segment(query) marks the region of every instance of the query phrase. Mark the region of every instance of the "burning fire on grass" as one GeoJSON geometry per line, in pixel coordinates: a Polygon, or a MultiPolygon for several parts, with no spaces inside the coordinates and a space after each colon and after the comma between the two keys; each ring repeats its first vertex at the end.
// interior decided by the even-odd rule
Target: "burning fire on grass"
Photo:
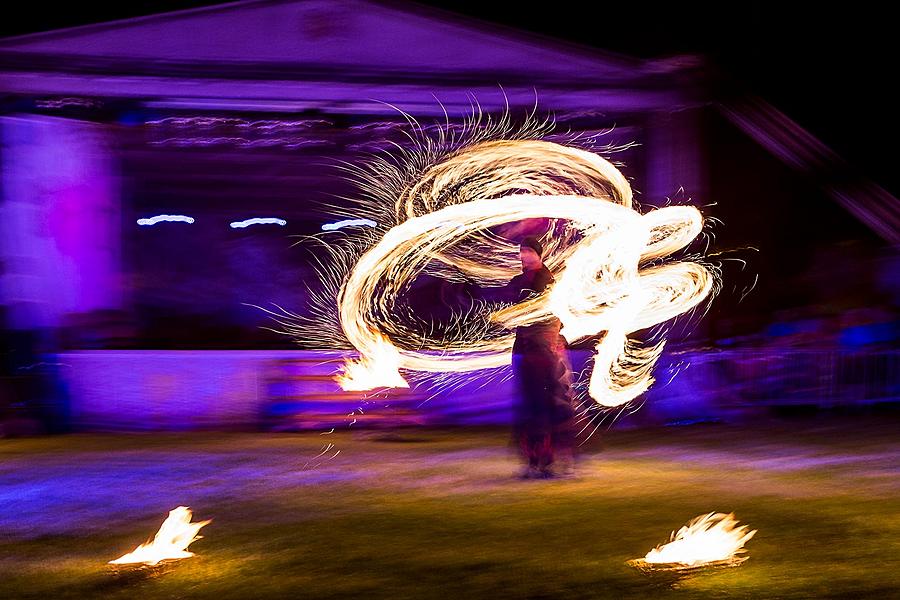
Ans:
{"type": "Polygon", "coordinates": [[[745,525],[738,527],[733,514],[710,513],[695,518],[690,521],[677,532],[673,532],[669,542],[658,546],[647,553],[644,558],[629,561],[630,565],[645,571],[662,570],[691,570],[703,567],[713,567],[736,566],[744,562],[748,557],[737,556],[745,551],[743,546],[758,530],[748,531],[749,527],[745,525]]]}
{"type": "Polygon", "coordinates": [[[140,545],[134,551],[108,563],[115,565],[141,564],[152,566],[166,560],[180,559],[192,557],[194,553],[187,551],[187,547],[202,536],[197,535],[200,529],[212,521],[208,520],[191,523],[192,512],[188,507],[180,506],[171,511],[152,540],[140,545]]]}

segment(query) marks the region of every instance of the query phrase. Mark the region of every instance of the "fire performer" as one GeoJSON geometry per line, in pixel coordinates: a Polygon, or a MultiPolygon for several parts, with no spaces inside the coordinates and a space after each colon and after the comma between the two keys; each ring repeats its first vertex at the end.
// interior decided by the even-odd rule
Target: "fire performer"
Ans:
{"type": "MultiPolygon", "coordinates": [[[[565,474],[572,474],[574,466],[574,412],[571,385],[571,370],[565,348],[565,339],[560,335],[561,323],[557,317],[517,327],[512,356],[512,365],[517,392],[513,415],[513,438],[527,464],[522,474],[523,478],[545,478],[554,476],[551,466],[559,455],[565,459],[565,474]]],[[[551,271],[543,263],[541,242],[535,237],[527,237],[521,242],[520,251],[523,272],[512,279],[502,288],[500,294],[504,300],[520,302],[545,291],[554,281],[551,271]]]]}

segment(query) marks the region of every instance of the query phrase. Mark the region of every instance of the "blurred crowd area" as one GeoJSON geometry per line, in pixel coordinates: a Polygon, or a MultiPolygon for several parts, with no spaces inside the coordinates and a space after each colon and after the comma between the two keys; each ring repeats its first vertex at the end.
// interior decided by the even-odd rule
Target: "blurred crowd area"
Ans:
{"type": "Polygon", "coordinates": [[[757,348],[793,348],[857,351],[896,350],[900,332],[900,259],[894,251],[879,252],[867,250],[862,243],[851,240],[815,249],[809,263],[788,280],[779,282],[777,288],[769,287],[772,293],[770,312],[741,311],[739,303],[726,313],[721,310],[711,321],[711,343],[718,347],[757,348]]]}

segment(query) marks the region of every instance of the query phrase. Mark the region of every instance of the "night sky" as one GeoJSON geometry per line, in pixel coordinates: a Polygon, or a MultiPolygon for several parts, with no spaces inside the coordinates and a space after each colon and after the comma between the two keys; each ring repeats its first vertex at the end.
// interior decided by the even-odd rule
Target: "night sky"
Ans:
{"type": "MultiPolygon", "coordinates": [[[[819,137],[869,177],[896,194],[900,193],[900,175],[895,167],[893,144],[898,138],[896,71],[897,49],[895,20],[889,17],[886,3],[864,2],[828,6],[824,3],[762,1],[673,3],[649,2],[592,3],[554,2],[545,9],[529,8],[522,2],[464,2],[434,1],[419,3],[632,56],[655,57],[694,52],[707,56],[713,65],[753,91],[760,94],[819,137]]],[[[214,4],[209,2],[178,0],[135,3],[80,2],[52,8],[43,3],[20,3],[14,18],[0,22],[0,36],[13,35],[214,4]]]]}

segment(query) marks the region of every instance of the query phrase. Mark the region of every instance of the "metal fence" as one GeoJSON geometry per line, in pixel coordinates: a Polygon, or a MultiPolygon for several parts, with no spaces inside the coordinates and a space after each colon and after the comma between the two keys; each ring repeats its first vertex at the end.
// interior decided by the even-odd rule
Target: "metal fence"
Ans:
{"type": "Polygon", "coordinates": [[[863,351],[804,349],[785,349],[748,349],[692,353],[684,358],[690,360],[692,369],[698,369],[703,375],[697,393],[715,395],[717,404],[812,404],[823,407],[896,401],[900,398],[900,350],[863,351]]]}

